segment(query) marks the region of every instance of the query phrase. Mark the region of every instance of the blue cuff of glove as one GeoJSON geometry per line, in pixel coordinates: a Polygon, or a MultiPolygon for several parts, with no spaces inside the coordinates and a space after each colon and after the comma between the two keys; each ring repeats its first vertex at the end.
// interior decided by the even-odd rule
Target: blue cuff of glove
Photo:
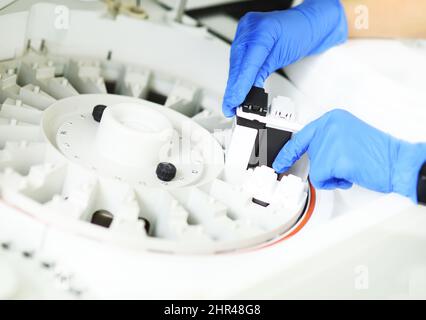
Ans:
{"type": "Polygon", "coordinates": [[[414,144],[402,141],[401,140],[398,152],[396,163],[394,165],[392,175],[392,187],[394,192],[410,198],[413,202],[418,203],[417,194],[417,185],[419,173],[423,164],[426,160],[426,143],[420,143],[414,144]]]}
{"type": "Polygon", "coordinates": [[[291,9],[302,13],[307,19],[309,23],[311,32],[311,42],[312,46],[307,55],[318,54],[334,46],[344,43],[348,38],[348,26],[345,12],[343,7],[339,0],[306,0],[301,4],[291,9]]]}

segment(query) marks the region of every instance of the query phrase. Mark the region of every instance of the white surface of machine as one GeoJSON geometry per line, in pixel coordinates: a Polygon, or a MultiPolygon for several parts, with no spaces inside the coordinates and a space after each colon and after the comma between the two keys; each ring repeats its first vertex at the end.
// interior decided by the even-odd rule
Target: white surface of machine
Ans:
{"type": "MultiPolygon", "coordinates": [[[[87,8],[81,3],[74,9],[64,3],[41,3],[21,10],[25,5],[17,1],[0,18],[0,103],[0,191],[0,281],[0,298],[136,298],[343,297],[424,297],[418,285],[425,263],[421,248],[425,236],[419,231],[425,222],[410,201],[394,195],[381,195],[357,188],[347,192],[316,191],[308,184],[305,167],[277,183],[276,175],[264,166],[230,177],[226,165],[232,145],[242,137],[231,139],[233,122],[222,118],[220,106],[227,75],[229,45],[185,17],[182,23],[176,23],[172,14],[153,2],[142,2],[142,8],[110,11],[100,3],[90,2],[87,8]],[[172,178],[159,180],[156,171],[160,163],[172,163],[176,169],[172,178]],[[266,198],[269,205],[263,206],[252,201],[266,198]],[[270,198],[267,189],[283,195],[270,198]],[[94,108],[103,105],[100,119],[94,108]],[[394,228],[409,219],[405,228],[394,228]]],[[[321,114],[323,103],[314,93],[321,82],[301,65],[296,65],[289,75],[302,88],[303,94],[284,78],[275,74],[268,80],[267,91],[277,99],[273,105],[292,100],[292,116],[301,126],[321,114]]],[[[318,70],[333,63],[326,58],[342,50],[342,62],[350,44],[316,60],[318,70]]],[[[412,95],[412,101],[425,101],[421,95],[412,95]]],[[[419,107],[416,119],[426,117],[419,107]]],[[[382,127],[392,124],[383,118],[382,127]]]]}

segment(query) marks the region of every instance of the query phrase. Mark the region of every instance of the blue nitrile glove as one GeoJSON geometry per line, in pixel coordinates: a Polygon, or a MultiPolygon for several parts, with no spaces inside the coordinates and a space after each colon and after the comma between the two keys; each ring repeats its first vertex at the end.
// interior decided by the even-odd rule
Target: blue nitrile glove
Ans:
{"type": "Polygon", "coordinates": [[[310,159],[310,179],[314,187],[322,189],[333,189],[337,188],[348,189],[354,183],[369,189],[386,193],[394,192],[408,197],[417,203],[417,183],[419,171],[426,159],[426,143],[413,144],[395,138],[367,124],[346,111],[337,109],[327,113],[318,119],[312,122],[293,136],[291,140],[284,146],[273,163],[273,168],[279,173],[287,171],[306,151],[310,159]]]}
{"type": "Polygon", "coordinates": [[[344,42],[348,36],[346,17],[343,7],[338,0],[306,0],[300,5],[288,10],[263,13],[249,13],[244,16],[239,23],[231,51],[229,76],[223,103],[223,114],[228,117],[235,115],[235,110],[244,100],[252,86],[263,87],[265,80],[271,73],[304,57],[313,54],[320,53],[333,46],[344,42]]]}

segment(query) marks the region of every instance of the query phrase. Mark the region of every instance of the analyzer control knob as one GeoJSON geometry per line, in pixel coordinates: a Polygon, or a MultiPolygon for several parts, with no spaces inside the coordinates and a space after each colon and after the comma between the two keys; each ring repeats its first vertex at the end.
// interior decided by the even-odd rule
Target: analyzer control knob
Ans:
{"type": "Polygon", "coordinates": [[[160,163],[159,163],[156,170],[156,174],[158,178],[162,181],[167,182],[171,181],[176,175],[177,170],[175,166],[171,163],[167,162],[162,162],[160,163]]]}

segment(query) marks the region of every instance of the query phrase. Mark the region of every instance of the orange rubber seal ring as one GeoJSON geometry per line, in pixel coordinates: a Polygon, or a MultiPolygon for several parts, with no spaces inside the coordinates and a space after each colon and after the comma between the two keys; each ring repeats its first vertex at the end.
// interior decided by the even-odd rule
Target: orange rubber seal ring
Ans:
{"type": "Polygon", "coordinates": [[[260,247],[259,247],[254,250],[258,250],[270,247],[282,242],[297,234],[308,222],[310,219],[313,213],[315,207],[316,199],[316,192],[314,188],[310,182],[309,181],[310,195],[311,195],[307,210],[305,214],[303,216],[301,220],[297,225],[290,233],[285,235],[279,239],[260,247]]]}

